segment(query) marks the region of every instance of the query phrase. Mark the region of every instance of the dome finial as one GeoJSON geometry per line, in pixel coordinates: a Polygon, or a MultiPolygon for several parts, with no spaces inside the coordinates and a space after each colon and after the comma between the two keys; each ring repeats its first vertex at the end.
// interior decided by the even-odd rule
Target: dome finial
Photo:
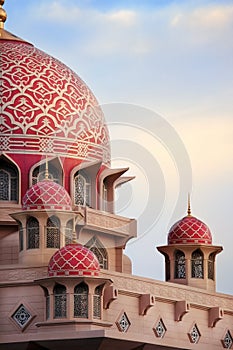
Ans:
{"type": "Polygon", "coordinates": [[[3,29],[4,28],[4,24],[7,18],[7,14],[5,10],[2,8],[2,4],[3,5],[5,1],[4,0],[0,0],[0,29],[3,29]]]}
{"type": "Polygon", "coordinates": [[[48,166],[48,162],[47,155],[46,155],[45,170],[45,180],[49,180],[49,175],[48,166]]]}
{"type": "Polygon", "coordinates": [[[190,197],[190,193],[188,193],[188,207],[187,212],[188,216],[191,216],[191,210],[190,197]]]}

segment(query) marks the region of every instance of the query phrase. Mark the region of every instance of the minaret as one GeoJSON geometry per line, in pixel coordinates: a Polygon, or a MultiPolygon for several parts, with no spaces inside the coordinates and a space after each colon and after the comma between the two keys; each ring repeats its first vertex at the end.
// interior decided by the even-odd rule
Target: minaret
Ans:
{"type": "Polygon", "coordinates": [[[165,256],[166,281],[190,286],[205,289],[209,291],[214,292],[216,288],[215,258],[217,254],[221,252],[223,248],[220,246],[216,246],[212,245],[212,235],[207,225],[195,217],[191,215],[190,194],[188,197],[188,204],[187,215],[172,226],[168,234],[168,245],[157,247],[158,251],[165,256]]]}

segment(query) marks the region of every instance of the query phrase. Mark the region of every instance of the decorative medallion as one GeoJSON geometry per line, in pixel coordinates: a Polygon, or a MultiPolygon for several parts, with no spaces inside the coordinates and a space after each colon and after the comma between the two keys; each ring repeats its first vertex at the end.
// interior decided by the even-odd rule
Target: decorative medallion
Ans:
{"type": "Polygon", "coordinates": [[[222,343],[223,347],[227,349],[231,349],[232,348],[233,340],[233,339],[229,330],[228,330],[225,335],[223,339],[222,338],[222,343]]]}
{"type": "Polygon", "coordinates": [[[200,332],[196,324],[195,323],[192,327],[192,328],[188,334],[189,338],[191,343],[193,343],[197,344],[201,336],[200,332]]]}
{"type": "Polygon", "coordinates": [[[118,327],[119,331],[124,332],[124,333],[127,332],[131,324],[128,318],[126,313],[124,311],[124,314],[123,312],[116,323],[117,327],[118,327]]]}
{"type": "Polygon", "coordinates": [[[153,328],[154,334],[155,332],[156,337],[163,338],[167,330],[162,319],[160,318],[153,328]]]}
{"type": "Polygon", "coordinates": [[[11,317],[19,327],[23,330],[28,324],[32,318],[32,315],[28,310],[23,304],[20,304],[20,305],[12,315],[11,317]]]}

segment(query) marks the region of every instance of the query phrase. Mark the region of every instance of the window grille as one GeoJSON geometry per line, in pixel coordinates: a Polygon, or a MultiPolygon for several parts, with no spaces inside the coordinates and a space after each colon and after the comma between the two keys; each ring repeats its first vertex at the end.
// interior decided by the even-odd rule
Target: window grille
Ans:
{"type": "Polygon", "coordinates": [[[204,274],[203,259],[203,254],[200,249],[198,249],[192,253],[192,258],[191,262],[192,266],[192,278],[204,278],[204,274]]]}
{"type": "Polygon", "coordinates": [[[85,246],[93,252],[96,256],[99,262],[100,266],[100,268],[104,269],[108,269],[108,256],[107,251],[97,237],[94,237],[86,243],[85,246]]]}
{"type": "Polygon", "coordinates": [[[69,220],[67,223],[65,230],[65,245],[72,243],[73,233],[73,220],[69,220]]]}
{"type": "Polygon", "coordinates": [[[46,243],[47,248],[60,248],[60,223],[59,219],[55,216],[53,216],[49,218],[48,217],[46,231],[47,232],[46,243]]]}
{"type": "Polygon", "coordinates": [[[18,199],[18,173],[17,169],[7,162],[1,159],[0,160],[0,201],[17,201],[18,199]]]}
{"type": "Polygon", "coordinates": [[[54,292],[54,318],[65,318],[67,313],[66,308],[67,310],[67,300],[66,287],[62,285],[58,284],[54,287],[53,294],[54,292]]]}
{"type": "Polygon", "coordinates": [[[78,173],[75,177],[74,179],[75,195],[75,205],[90,206],[90,184],[88,179],[87,176],[81,175],[83,174],[78,173]]]}
{"type": "Polygon", "coordinates": [[[88,318],[88,287],[84,282],[80,284],[74,287],[74,317],[87,318],[88,318]]]}
{"type": "Polygon", "coordinates": [[[101,317],[101,298],[102,288],[103,287],[99,286],[95,288],[95,292],[93,298],[93,318],[98,319],[102,318],[101,317]]]}
{"type": "Polygon", "coordinates": [[[186,265],[185,259],[185,255],[182,251],[178,250],[175,253],[175,278],[178,279],[185,279],[186,277],[186,270],[185,263],[186,265]]]}
{"type": "Polygon", "coordinates": [[[208,262],[208,278],[214,280],[214,253],[212,253],[209,255],[208,262]]]}
{"type": "Polygon", "coordinates": [[[37,219],[33,217],[30,217],[27,221],[27,226],[26,224],[27,230],[27,249],[34,249],[39,248],[39,223],[37,219]]]}

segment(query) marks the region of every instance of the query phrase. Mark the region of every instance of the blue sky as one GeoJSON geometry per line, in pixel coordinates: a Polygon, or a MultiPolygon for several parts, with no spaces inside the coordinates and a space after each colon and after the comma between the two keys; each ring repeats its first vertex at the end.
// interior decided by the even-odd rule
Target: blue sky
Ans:
{"type": "MultiPolygon", "coordinates": [[[[139,223],[139,239],[128,245],[127,252],[133,261],[135,273],[163,280],[163,257],[155,252],[155,246],[166,244],[166,235],[171,224],[185,214],[187,191],[192,191],[192,202],[193,214],[201,219],[209,225],[213,234],[214,243],[224,245],[224,250],[217,259],[218,267],[218,291],[233,293],[233,280],[229,278],[232,267],[232,229],[231,221],[233,202],[233,45],[232,37],[233,27],[233,1],[186,1],[112,1],[12,0],[6,0],[5,8],[8,13],[6,29],[23,38],[30,41],[39,48],[58,58],[77,72],[91,88],[101,104],[105,104],[107,123],[118,118],[107,113],[115,108],[113,103],[122,104],[119,113],[119,125],[109,125],[113,142],[113,166],[130,165],[131,173],[137,175],[137,180],[126,188],[123,193],[119,190],[118,209],[121,215],[137,216],[139,223]],[[192,176],[187,175],[187,183],[180,185],[182,161],[185,149],[188,154],[192,170],[192,176]],[[132,153],[127,154],[126,150],[130,150],[133,143],[141,156],[137,160],[132,153]],[[157,119],[149,126],[150,111],[160,114],[161,119],[157,119]],[[124,103],[140,106],[133,116],[129,112],[129,108],[124,103]],[[123,113],[131,128],[125,126],[122,120],[123,113]],[[172,149],[169,137],[173,137],[174,144],[177,149],[172,149]],[[137,112],[143,114],[135,122],[137,112]],[[146,228],[146,222],[153,222],[152,226],[146,228]],[[119,145],[119,140],[123,141],[123,150],[119,145]],[[124,193],[129,195],[129,201],[125,198],[124,193]],[[181,140],[184,149],[179,149],[181,140]],[[160,132],[165,129],[166,135],[160,132]],[[144,163],[144,159],[148,159],[148,163],[144,163]]],[[[188,169],[187,158],[183,168],[188,169]]]]}

